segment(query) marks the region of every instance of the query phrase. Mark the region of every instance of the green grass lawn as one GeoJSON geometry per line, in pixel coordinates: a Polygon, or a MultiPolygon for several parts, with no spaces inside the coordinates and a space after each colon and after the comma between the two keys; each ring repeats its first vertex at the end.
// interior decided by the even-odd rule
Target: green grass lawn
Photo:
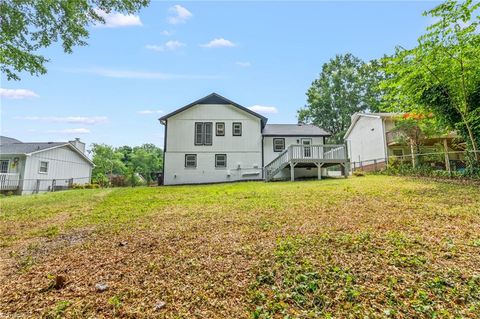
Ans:
{"type": "Polygon", "coordinates": [[[368,176],[356,178],[317,181],[268,183],[256,182],[219,185],[81,190],[0,199],[0,318],[94,318],[111,317],[134,318],[474,318],[480,318],[480,187],[383,176],[368,176]],[[107,291],[98,292],[94,286],[99,283],[107,283],[107,291]],[[155,307],[162,301],[166,306],[155,307]]]}

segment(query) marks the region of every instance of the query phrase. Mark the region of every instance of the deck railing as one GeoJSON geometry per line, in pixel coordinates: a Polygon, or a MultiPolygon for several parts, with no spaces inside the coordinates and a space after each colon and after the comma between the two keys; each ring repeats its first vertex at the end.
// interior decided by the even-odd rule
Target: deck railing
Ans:
{"type": "Polygon", "coordinates": [[[344,145],[299,145],[294,144],[290,145],[272,161],[265,166],[265,176],[266,180],[270,180],[272,178],[283,168],[291,162],[341,162],[347,160],[346,150],[344,145]]]}
{"type": "Polygon", "coordinates": [[[0,191],[9,190],[15,190],[19,187],[20,179],[20,175],[17,173],[0,173],[0,191]]]}

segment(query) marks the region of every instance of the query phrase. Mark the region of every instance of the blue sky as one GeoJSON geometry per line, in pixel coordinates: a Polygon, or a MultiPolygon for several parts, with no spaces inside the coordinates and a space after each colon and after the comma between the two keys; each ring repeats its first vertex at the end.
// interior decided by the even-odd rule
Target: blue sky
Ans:
{"type": "Polygon", "coordinates": [[[117,146],[152,143],[163,146],[163,128],[156,119],[162,115],[187,104],[212,92],[216,92],[247,107],[256,106],[269,118],[269,123],[296,123],[296,110],[305,105],[305,92],[321,70],[321,65],[337,54],[350,52],[366,61],[392,52],[397,44],[411,48],[430,22],[422,13],[439,2],[388,1],[318,2],[170,2],[152,1],[149,7],[144,9],[136,16],[111,15],[107,17],[108,27],[90,27],[89,46],[75,48],[73,55],[64,54],[58,44],[43,51],[51,60],[47,65],[48,74],[38,77],[22,74],[22,81],[8,81],[1,75],[1,134],[27,141],[63,141],[78,137],[88,143],[105,143],[117,146]]]}

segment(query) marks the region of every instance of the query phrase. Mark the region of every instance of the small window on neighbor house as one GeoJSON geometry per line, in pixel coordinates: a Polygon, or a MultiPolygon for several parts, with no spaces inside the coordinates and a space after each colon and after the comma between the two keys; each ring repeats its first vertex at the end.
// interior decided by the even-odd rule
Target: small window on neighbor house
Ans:
{"type": "Polygon", "coordinates": [[[47,173],[48,171],[48,162],[44,161],[40,161],[39,173],[47,173]]]}
{"type": "Polygon", "coordinates": [[[392,151],[394,156],[401,157],[404,155],[403,152],[403,150],[401,149],[395,149],[392,151]]]}
{"type": "Polygon", "coordinates": [[[186,154],[185,157],[185,167],[188,168],[196,168],[197,164],[197,155],[195,154],[186,154]]]}
{"type": "Polygon", "coordinates": [[[9,161],[10,160],[1,160],[0,163],[0,173],[8,173],[9,161]]]}
{"type": "Polygon", "coordinates": [[[215,167],[220,168],[225,168],[227,165],[227,155],[225,154],[216,154],[215,157],[215,167]]]}
{"type": "Polygon", "coordinates": [[[285,148],[285,139],[283,138],[274,138],[273,141],[273,148],[274,152],[280,152],[284,150],[285,148]]]}
{"type": "Polygon", "coordinates": [[[216,136],[225,136],[225,123],[223,122],[217,122],[216,125],[216,136]]]}
{"type": "Polygon", "coordinates": [[[238,122],[234,122],[232,125],[233,136],[241,136],[242,134],[242,123],[238,122]]]}

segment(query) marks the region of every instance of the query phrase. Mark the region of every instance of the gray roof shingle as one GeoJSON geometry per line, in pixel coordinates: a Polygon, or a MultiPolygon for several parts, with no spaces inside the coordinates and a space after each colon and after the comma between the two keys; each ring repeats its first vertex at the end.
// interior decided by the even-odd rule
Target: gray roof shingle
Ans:
{"type": "Polygon", "coordinates": [[[330,136],[331,134],[323,129],[314,125],[308,124],[267,124],[263,130],[261,135],[268,136],[330,136]]]}
{"type": "Polygon", "coordinates": [[[2,143],[0,146],[0,154],[16,154],[14,155],[23,154],[28,154],[34,152],[51,148],[67,144],[68,143],[62,142],[48,142],[32,143],[12,142],[4,143],[2,138],[2,143]]]}

